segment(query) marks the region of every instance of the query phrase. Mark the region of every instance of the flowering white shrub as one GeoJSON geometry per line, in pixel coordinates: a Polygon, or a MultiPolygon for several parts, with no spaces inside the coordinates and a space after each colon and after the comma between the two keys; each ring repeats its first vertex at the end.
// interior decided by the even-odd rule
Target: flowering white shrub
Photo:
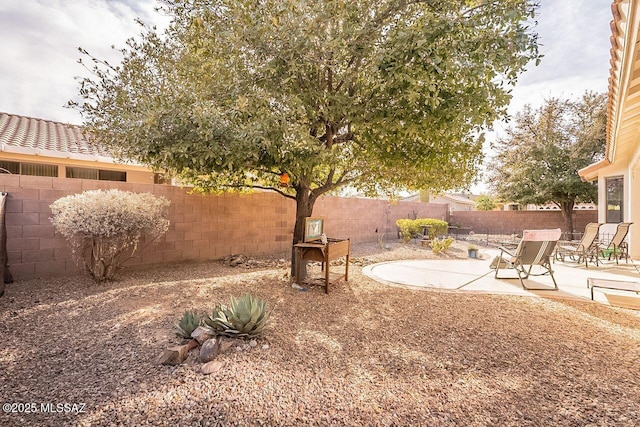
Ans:
{"type": "Polygon", "coordinates": [[[51,220],[57,232],[61,234],[70,242],[74,256],[97,283],[112,279],[117,268],[137,251],[139,243],[144,235],[149,236],[152,241],[164,235],[169,228],[168,211],[169,201],[162,197],[158,197],[148,193],[135,193],[117,190],[94,190],[60,198],[50,205],[53,216],[51,220]]]}

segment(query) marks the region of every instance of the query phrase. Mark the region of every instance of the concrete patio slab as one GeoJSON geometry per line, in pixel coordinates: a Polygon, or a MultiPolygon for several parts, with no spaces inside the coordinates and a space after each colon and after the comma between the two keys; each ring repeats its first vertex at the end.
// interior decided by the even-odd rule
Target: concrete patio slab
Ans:
{"type": "MultiPolygon", "coordinates": [[[[554,262],[552,266],[559,291],[553,291],[553,283],[549,275],[531,276],[524,281],[529,290],[523,289],[514,271],[500,270],[500,276],[514,277],[511,279],[494,279],[495,271],[489,268],[492,258],[500,253],[496,250],[487,249],[482,251],[482,259],[450,260],[415,260],[384,262],[364,267],[363,273],[374,280],[391,285],[416,288],[435,289],[446,291],[471,292],[567,298],[591,299],[591,293],[587,286],[587,277],[614,280],[640,280],[640,269],[633,263],[616,265],[610,262],[599,266],[591,265],[587,268],[583,264],[554,262]]],[[[633,293],[621,291],[595,289],[594,300],[603,303],[632,308],[640,309],[640,297],[633,293]]],[[[533,273],[540,272],[533,269],[533,273]]]]}

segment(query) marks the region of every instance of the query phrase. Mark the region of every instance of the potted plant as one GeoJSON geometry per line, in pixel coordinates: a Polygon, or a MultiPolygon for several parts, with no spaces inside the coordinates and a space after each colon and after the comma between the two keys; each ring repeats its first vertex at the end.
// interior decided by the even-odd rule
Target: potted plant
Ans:
{"type": "Polygon", "coordinates": [[[469,258],[474,258],[474,259],[478,257],[478,248],[474,245],[473,244],[468,246],[468,254],[469,258]]]}

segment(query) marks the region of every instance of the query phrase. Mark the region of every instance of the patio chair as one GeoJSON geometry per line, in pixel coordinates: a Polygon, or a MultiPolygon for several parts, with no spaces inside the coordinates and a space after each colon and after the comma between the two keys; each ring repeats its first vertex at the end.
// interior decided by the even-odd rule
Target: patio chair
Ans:
{"type": "Polygon", "coordinates": [[[600,252],[597,241],[599,234],[600,223],[589,223],[585,228],[584,235],[578,244],[573,244],[570,242],[563,242],[557,246],[555,258],[564,262],[568,260],[580,263],[584,261],[586,269],[588,266],[588,260],[594,260],[597,267],[599,264],[599,252],[600,252]]]}
{"type": "Polygon", "coordinates": [[[495,279],[506,278],[498,276],[500,270],[509,269],[514,269],[517,273],[521,284],[524,289],[532,289],[525,286],[524,279],[526,279],[531,275],[537,276],[549,274],[554,284],[554,290],[558,290],[551,265],[551,258],[557,242],[561,235],[561,229],[545,229],[541,230],[524,230],[522,239],[514,252],[502,247],[499,248],[501,251],[500,255],[495,258],[490,267],[495,269],[495,279]],[[531,272],[534,266],[538,266],[545,271],[535,274],[531,272]]]}
{"type": "Polygon", "coordinates": [[[599,247],[599,251],[603,258],[608,258],[609,261],[613,255],[618,265],[620,259],[624,257],[625,260],[628,264],[628,244],[624,241],[629,231],[630,226],[634,223],[623,223],[625,222],[617,224],[616,232],[608,245],[600,244],[599,247]]]}

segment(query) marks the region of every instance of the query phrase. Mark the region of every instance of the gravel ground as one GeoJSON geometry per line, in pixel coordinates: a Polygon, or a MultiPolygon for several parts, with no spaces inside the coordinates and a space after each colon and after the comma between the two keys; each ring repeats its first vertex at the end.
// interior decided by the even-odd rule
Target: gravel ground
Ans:
{"type": "Polygon", "coordinates": [[[36,413],[0,413],[0,426],[155,425],[180,426],[203,425],[340,425],[533,426],[640,425],[640,312],[580,301],[405,289],[381,285],[362,275],[360,266],[383,260],[439,257],[444,260],[464,256],[464,247],[456,247],[447,255],[434,256],[431,251],[412,243],[381,250],[375,245],[354,246],[349,282],[336,285],[327,296],[319,286],[301,292],[291,288],[286,267],[232,268],[219,262],[165,266],[155,269],[123,272],[119,281],[97,287],[86,277],[31,280],[9,285],[0,302],[0,402],[30,405],[13,405],[15,410],[35,409],[36,413]],[[172,329],[184,311],[193,308],[205,313],[218,303],[250,291],[267,300],[274,309],[270,325],[256,347],[219,355],[224,367],[212,376],[201,375],[194,351],[183,365],[176,367],[158,365],[156,359],[165,348],[181,343],[172,329]]]}

